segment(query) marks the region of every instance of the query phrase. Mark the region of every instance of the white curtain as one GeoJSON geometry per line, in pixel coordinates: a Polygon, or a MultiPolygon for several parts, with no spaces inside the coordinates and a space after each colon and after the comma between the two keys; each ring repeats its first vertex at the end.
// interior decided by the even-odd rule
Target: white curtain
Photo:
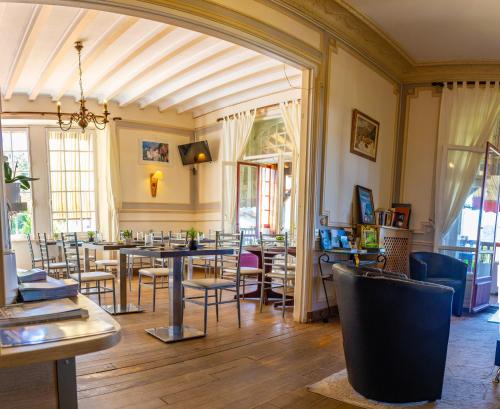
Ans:
{"type": "Polygon", "coordinates": [[[237,205],[236,201],[237,191],[237,163],[242,156],[248,140],[255,118],[256,110],[236,114],[231,118],[225,117],[223,121],[222,160],[222,173],[223,171],[222,180],[223,184],[222,189],[222,208],[223,214],[224,230],[228,232],[234,232],[236,223],[236,211],[237,205]]]}
{"type": "Polygon", "coordinates": [[[97,170],[98,173],[99,229],[105,240],[114,241],[119,240],[119,211],[121,207],[121,186],[120,177],[119,148],[115,122],[111,121],[103,131],[99,131],[97,138],[98,147],[97,152],[98,163],[97,170]]]}
{"type": "Polygon", "coordinates": [[[468,195],[483,155],[469,151],[448,149],[451,145],[474,148],[484,148],[486,143],[492,136],[500,114],[500,91],[498,81],[493,85],[480,85],[476,82],[473,86],[459,85],[455,82],[450,89],[446,83],[442,92],[438,136],[438,143],[442,150],[443,160],[443,165],[437,175],[438,179],[436,185],[436,206],[435,247],[438,247],[462,208],[468,195]]]}
{"type": "Polygon", "coordinates": [[[293,182],[291,196],[290,234],[293,240],[296,236],[296,226],[298,214],[298,196],[299,174],[299,157],[300,145],[301,123],[301,105],[300,101],[288,102],[280,103],[280,108],[286,130],[294,145],[294,151],[292,165],[293,182]]]}

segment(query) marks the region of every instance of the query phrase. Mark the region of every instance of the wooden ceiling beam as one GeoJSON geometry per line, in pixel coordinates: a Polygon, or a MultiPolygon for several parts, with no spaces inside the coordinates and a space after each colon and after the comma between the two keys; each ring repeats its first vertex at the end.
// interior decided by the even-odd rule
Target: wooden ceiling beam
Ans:
{"type": "Polygon", "coordinates": [[[133,84],[139,82],[143,82],[145,77],[150,73],[166,62],[181,51],[209,37],[199,33],[187,31],[181,28],[176,28],[168,34],[167,39],[170,39],[171,46],[166,54],[158,55],[152,60],[137,66],[138,68],[130,75],[127,78],[124,82],[116,83],[112,89],[107,91],[102,97],[101,100],[107,100],[109,101],[117,96],[133,84]]]}
{"type": "MultiPolygon", "coordinates": [[[[178,113],[182,113],[196,109],[197,107],[204,106],[225,97],[229,95],[233,95],[250,90],[256,87],[261,87],[267,84],[286,79],[284,72],[284,64],[269,68],[256,73],[253,73],[222,85],[202,94],[196,96],[186,101],[179,106],[178,113]]],[[[287,66],[288,71],[287,76],[290,77],[300,76],[300,71],[287,66]]]]}
{"type": "Polygon", "coordinates": [[[193,117],[198,117],[215,111],[262,97],[271,95],[285,91],[290,90],[300,89],[301,75],[288,77],[293,86],[291,87],[289,82],[285,79],[275,81],[252,88],[248,90],[229,95],[201,106],[196,107],[193,111],[193,117]]]}
{"type": "MultiPolygon", "coordinates": [[[[122,16],[109,30],[104,33],[93,48],[82,56],[82,70],[85,72],[115,41],[139,21],[138,17],[122,16]]],[[[59,91],[53,98],[55,100],[61,99],[78,81],[78,67],[76,67],[59,91]]]]}
{"type": "Polygon", "coordinates": [[[140,101],[140,105],[141,109],[158,101],[164,99],[168,96],[172,97],[182,93],[185,88],[190,87],[196,84],[215,73],[219,73],[226,70],[230,67],[235,65],[239,66],[243,63],[246,65],[249,61],[255,58],[257,54],[253,51],[234,45],[217,53],[210,55],[175,75],[169,78],[162,83],[157,85],[154,89],[140,101]]]}
{"type": "Polygon", "coordinates": [[[158,86],[164,83],[180,72],[188,68],[194,64],[200,64],[206,58],[218,52],[229,48],[233,46],[232,44],[212,37],[204,37],[177,50],[177,52],[167,57],[162,63],[168,63],[168,68],[155,71],[157,72],[150,71],[151,77],[145,79],[136,90],[128,93],[125,92],[123,98],[119,98],[119,105],[124,106],[128,105],[144,97],[158,86]]]}
{"type": "Polygon", "coordinates": [[[88,83],[87,87],[89,95],[93,93],[97,89],[106,81],[113,77],[116,73],[132,60],[137,57],[147,49],[162,40],[176,28],[173,26],[169,26],[159,25],[159,26],[146,35],[142,37],[127,50],[112,64],[107,67],[103,67],[98,78],[97,77],[93,83],[88,83]]]}
{"type": "Polygon", "coordinates": [[[52,10],[53,6],[49,5],[35,5],[31,16],[25,30],[19,47],[10,69],[6,84],[4,98],[7,100],[11,98],[20,76],[24,69],[29,56],[42,30],[43,30],[47,23],[48,18],[52,10]]]}
{"type": "Polygon", "coordinates": [[[184,103],[199,95],[207,92],[222,85],[232,81],[271,67],[279,65],[283,65],[281,62],[262,55],[258,55],[243,62],[236,59],[233,60],[231,65],[223,67],[211,75],[204,76],[198,81],[190,83],[177,91],[167,96],[159,105],[159,110],[162,111],[184,103]]]}
{"type": "Polygon", "coordinates": [[[34,100],[37,98],[42,88],[60,65],[62,59],[68,52],[72,52],[75,41],[77,41],[82,32],[98,15],[99,11],[93,10],[80,10],[64,33],[53,51],[51,56],[48,58],[47,63],[30,94],[29,99],[34,100]]]}

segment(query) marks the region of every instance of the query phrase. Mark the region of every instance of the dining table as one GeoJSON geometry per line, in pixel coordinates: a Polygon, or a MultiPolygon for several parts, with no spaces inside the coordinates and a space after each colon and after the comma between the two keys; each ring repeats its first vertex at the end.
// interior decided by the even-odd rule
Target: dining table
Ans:
{"type": "Polygon", "coordinates": [[[117,310],[122,310],[128,306],[127,301],[126,280],[127,282],[127,268],[126,264],[127,256],[134,255],[158,259],[172,259],[172,267],[169,271],[169,295],[168,299],[169,307],[169,321],[167,326],[149,328],[144,331],[166,343],[182,341],[194,338],[204,337],[206,334],[202,331],[198,329],[184,324],[183,319],[184,308],[183,303],[183,290],[182,286],[183,276],[183,259],[190,257],[217,256],[228,255],[234,254],[234,250],[230,248],[220,248],[204,246],[192,251],[186,246],[173,246],[171,247],[154,247],[150,248],[144,247],[120,248],[120,305],[117,306],[117,310]]]}

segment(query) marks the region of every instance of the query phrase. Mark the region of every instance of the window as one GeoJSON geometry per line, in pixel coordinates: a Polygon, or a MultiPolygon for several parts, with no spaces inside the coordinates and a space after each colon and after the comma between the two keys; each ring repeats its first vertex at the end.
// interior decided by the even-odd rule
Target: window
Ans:
{"type": "Polygon", "coordinates": [[[264,155],[276,155],[282,153],[292,152],[293,146],[290,136],[286,132],[285,127],[282,117],[279,118],[267,119],[255,121],[245,150],[244,156],[245,158],[264,155]]]}
{"type": "Polygon", "coordinates": [[[94,139],[95,135],[91,130],[84,133],[74,130],[63,132],[59,130],[48,130],[49,163],[52,233],[71,232],[83,232],[96,229],[96,206],[94,160],[94,139]]]}
{"type": "MultiPolygon", "coordinates": [[[[3,144],[3,154],[7,159],[13,171],[18,175],[22,175],[31,176],[31,162],[30,162],[28,129],[3,128],[2,132],[3,144]]],[[[31,189],[27,191],[21,189],[21,201],[27,203],[27,211],[14,214],[10,218],[10,232],[14,240],[19,239],[23,239],[26,234],[32,234],[33,218],[32,193],[31,189]]]]}

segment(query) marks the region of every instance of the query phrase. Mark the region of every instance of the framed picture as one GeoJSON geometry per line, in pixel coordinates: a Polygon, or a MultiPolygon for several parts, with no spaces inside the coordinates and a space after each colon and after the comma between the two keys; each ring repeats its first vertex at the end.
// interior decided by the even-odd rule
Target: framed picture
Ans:
{"type": "Polygon", "coordinates": [[[169,144],[164,142],[152,141],[140,140],[140,153],[142,162],[150,162],[168,164],[170,163],[170,159],[169,144]]]}
{"type": "Polygon", "coordinates": [[[393,219],[393,227],[397,227],[407,229],[409,228],[409,225],[411,213],[411,204],[397,203],[393,203],[392,206],[394,210],[395,216],[393,219]]]}
{"type": "Polygon", "coordinates": [[[361,247],[366,249],[373,248],[377,248],[379,247],[378,236],[378,230],[376,227],[372,226],[366,226],[362,225],[361,228],[360,235],[361,243],[361,247]]]}
{"type": "Polygon", "coordinates": [[[351,140],[350,152],[375,162],[376,160],[378,140],[379,130],[379,122],[365,114],[355,109],[354,108],[352,117],[351,140]]]}
{"type": "Polygon", "coordinates": [[[359,224],[375,224],[375,217],[373,197],[372,190],[358,185],[356,187],[356,194],[358,202],[359,220],[359,224]]]}

